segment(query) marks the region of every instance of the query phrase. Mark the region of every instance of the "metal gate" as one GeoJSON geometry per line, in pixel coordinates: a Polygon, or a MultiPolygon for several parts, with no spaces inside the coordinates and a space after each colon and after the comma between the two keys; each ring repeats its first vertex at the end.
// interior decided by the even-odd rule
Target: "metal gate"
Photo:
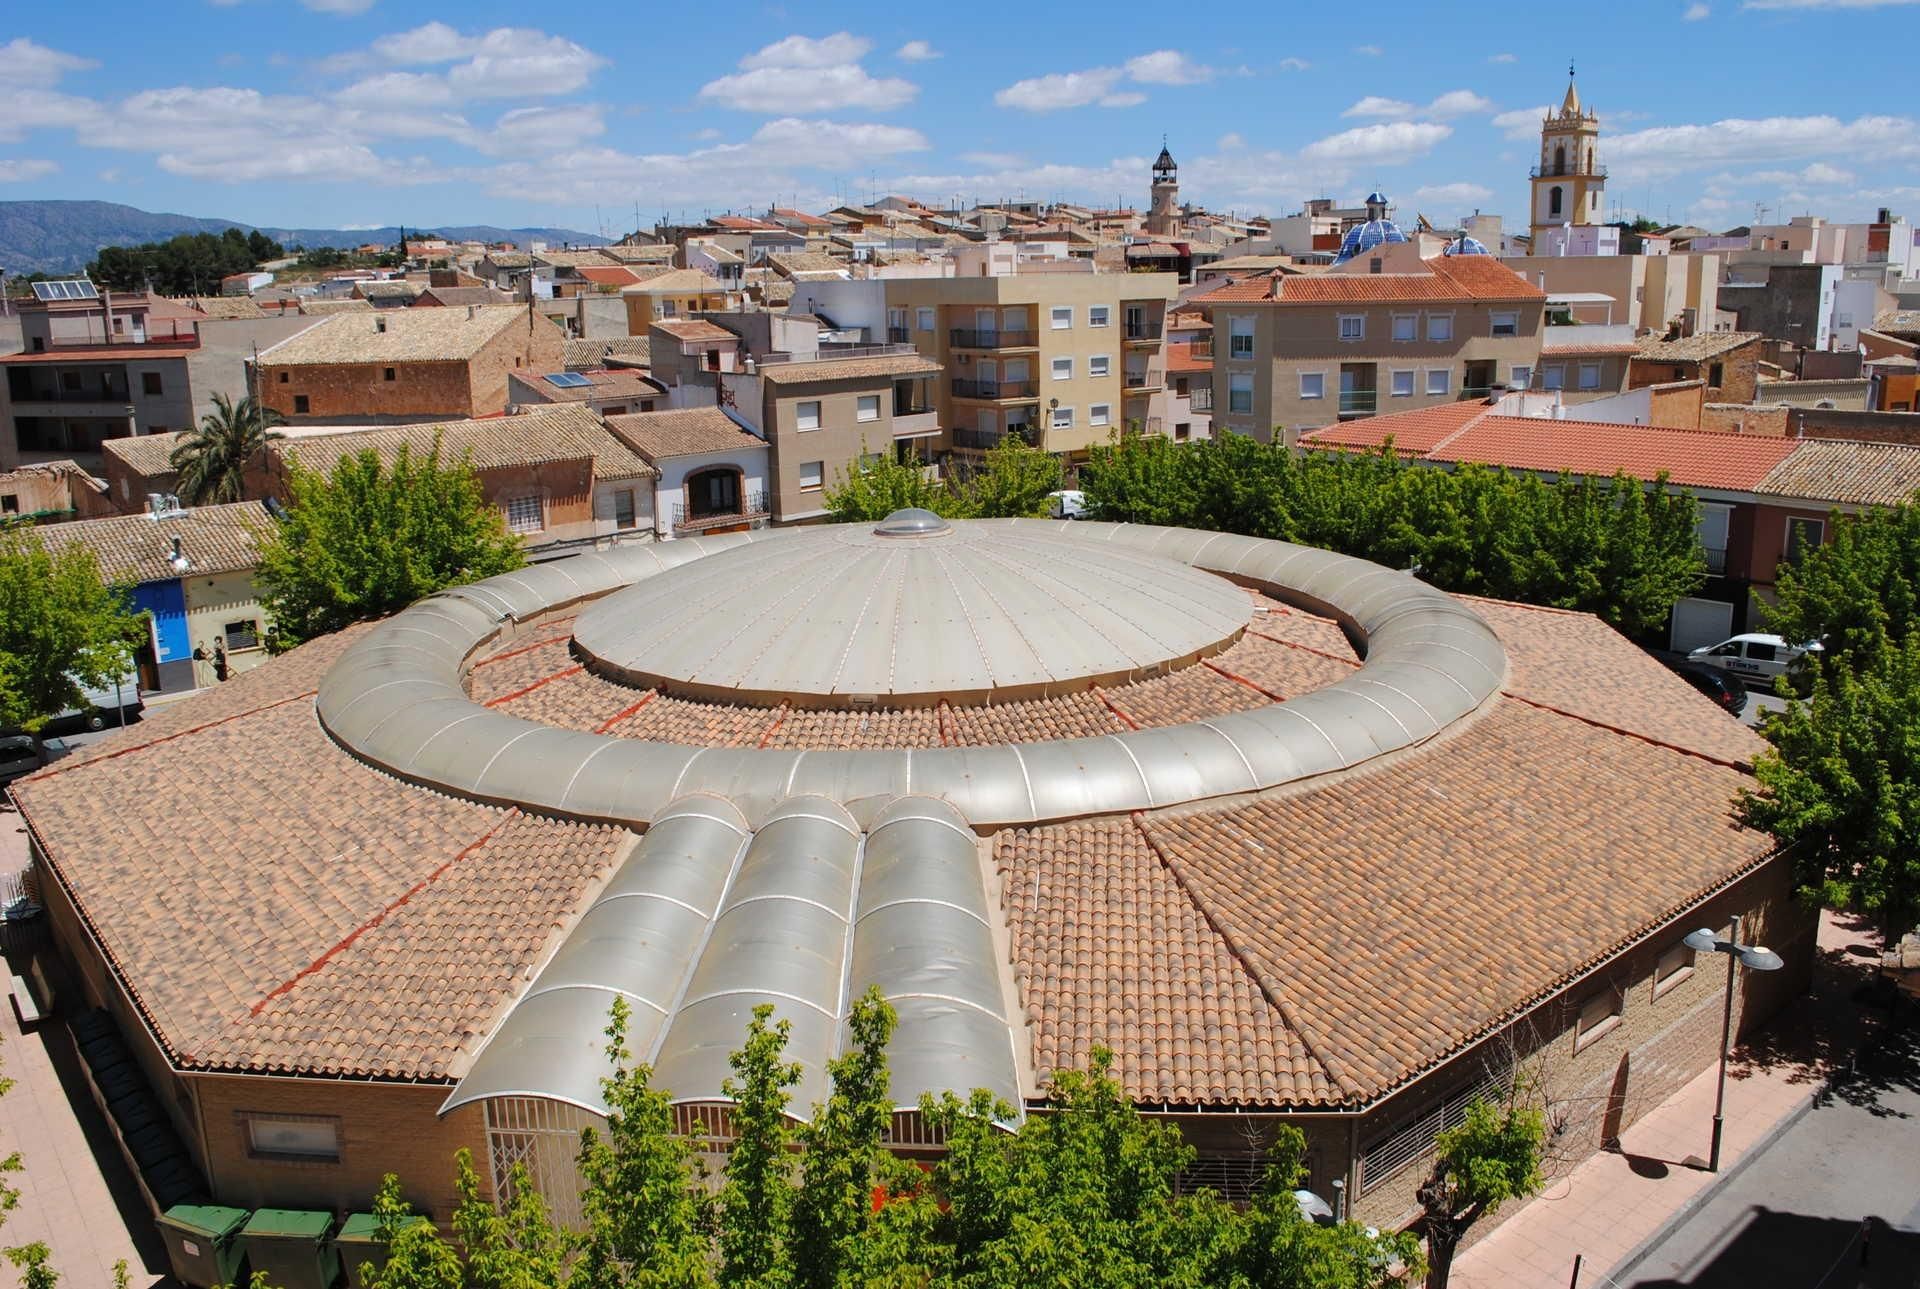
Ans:
{"type": "Polygon", "coordinates": [[[484,1102],[490,1171],[496,1205],[503,1205],[509,1196],[509,1181],[515,1165],[524,1165],[532,1183],[544,1199],[557,1225],[576,1230],[584,1224],[581,1209],[581,1183],[576,1161],[580,1147],[582,1130],[590,1126],[604,1135],[606,1124],[604,1118],[564,1102],[543,1098],[490,1098],[484,1102]]]}

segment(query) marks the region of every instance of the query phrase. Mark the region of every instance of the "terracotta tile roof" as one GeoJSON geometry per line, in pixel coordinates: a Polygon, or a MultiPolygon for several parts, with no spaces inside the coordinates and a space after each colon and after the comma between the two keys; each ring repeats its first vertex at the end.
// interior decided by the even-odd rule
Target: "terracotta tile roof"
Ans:
{"type": "Polygon", "coordinates": [[[1452,434],[1432,439],[1441,421],[1431,409],[1367,418],[1301,436],[1304,447],[1375,448],[1392,436],[1397,448],[1431,463],[1476,463],[1529,471],[1610,477],[1617,472],[1650,481],[1664,471],[1673,485],[1751,492],[1794,448],[1794,441],[1781,438],[1646,426],[1495,415],[1481,404],[1452,404],[1448,408],[1473,408],[1485,415],[1458,410],[1459,428],[1452,434]]]}
{"type": "Polygon", "coordinates": [[[1706,332],[1675,340],[1668,340],[1652,337],[1643,338],[1637,345],[1637,356],[1648,360],[1673,363],[1705,361],[1765,338],[1759,332],[1706,332]]]}
{"type": "Polygon", "coordinates": [[[563,342],[564,365],[569,371],[601,367],[608,358],[616,356],[639,361],[642,367],[650,363],[650,344],[647,336],[629,336],[598,339],[568,339],[563,342]]]}
{"type": "Polygon", "coordinates": [[[789,277],[818,274],[823,276],[844,277],[848,271],[847,262],[824,252],[797,252],[775,253],[768,256],[768,261],[775,271],[789,277]]]}
{"type": "Polygon", "coordinates": [[[1479,401],[1460,401],[1336,424],[1301,435],[1302,447],[1323,447],[1370,450],[1379,448],[1390,437],[1397,453],[1406,456],[1423,456],[1457,433],[1470,422],[1491,412],[1489,405],[1479,401]]]}
{"type": "Polygon", "coordinates": [[[198,298],[187,301],[191,306],[210,319],[223,320],[246,320],[259,319],[268,316],[250,296],[223,297],[198,298]]]}
{"type": "Polygon", "coordinates": [[[438,437],[445,462],[467,458],[476,471],[504,470],[562,461],[594,460],[596,472],[619,478],[654,474],[651,467],[635,459],[626,443],[610,433],[591,409],[578,403],[535,407],[519,415],[440,423],[375,428],[314,435],[292,434],[274,444],[273,451],[310,469],[330,470],[342,456],[373,449],[384,460],[392,460],[404,445],[414,455],[429,452],[438,437]]]}
{"type": "Polygon", "coordinates": [[[337,299],[307,299],[301,301],[299,310],[302,315],[318,317],[350,313],[369,313],[373,311],[373,305],[364,299],[352,298],[341,298],[337,299]]]}
{"type": "Polygon", "coordinates": [[[1753,490],[1764,495],[1815,501],[1825,504],[1894,505],[1912,500],[1920,488],[1920,446],[1897,443],[1805,439],[1791,441],[1795,447],[1753,490]]]}
{"type": "Polygon", "coordinates": [[[533,260],[529,253],[517,251],[496,251],[489,251],[483,259],[497,269],[522,269],[531,267],[533,260]]]}
{"type": "Polygon", "coordinates": [[[629,414],[607,418],[606,424],[616,436],[650,462],[691,455],[748,450],[766,450],[766,442],[730,418],[718,408],[702,407],[629,414]]]}
{"type": "Polygon", "coordinates": [[[1298,274],[1279,271],[1234,281],[1195,298],[1198,303],[1269,301],[1287,304],[1389,303],[1403,301],[1545,301],[1545,292],[1491,257],[1436,257],[1421,261],[1419,270],[1399,273],[1333,273],[1298,274]]]}
{"type": "Polygon", "coordinates": [[[1574,340],[1543,344],[1542,352],[1546,354],[1558,354],[1592,356],[1637,355],[1640,351],[1638,343],[1586,343],[1574,340]]]}
{"type": "Polygon", "coordinates": [[[739,341],[739,336],[705,319],[670,319],[651,323],[653,327],[674,338],[684,341],[739,341]]]}
{"type": "Polygon", "coordinates": [[[166,709],[166,731],[149,720],[14,788],[58,882],[78,900],[107,956],[174,1060],[186,1068],[273,1071],[444,1081],[519,989],[592,881],[606,872],[632,840],[621,830],[556,822],[423,792],[361,765],[324,736],[311,709],[310,689],[357,630],[311,644],[221,687],[218,704],[196,699],[166,709]],[[160,739],[188,729],[193,753],[160,739]]]}
{"type": "Polygon", "coordinates": [[[582,378],[587,384],[555,386],[546,374],[517,371],[509,373],[509,403],[537,404],[585,403],[612,398],[654,398],[663,396],[664,389],[637,369],[589,369],[568,373],[582,378]]]}
{"type": "Polygon", "coordinates": [[[772,208],[772,214],[808,227],[822,229],[831,227],[830,221],[804,212],[787,208],[772,208]]]}
{"type": "Polygon", "coordinates": [[[826,358],[816,361],[760,365],[759,372],[762,379],[772,384],[785,384],[874,378],[937,373],[944,369],[937,361],[918,355],[905,353],[856,358],[826,358]]]}
{"type": "Polygon", "coordinates": [[[725,289],[718,280],[698,269],[671,269],[655,276],[645,277],[637,284],[623,289],[623,293],[662,294],[680,293],[691,294],[722,294],[725,289]]]}
{"type": "Polygon", "coordinates": [[[1211,304],[1262,301],[1271,299],[1271,290],[1278,276],[1272,274],[1263,274],[1227,282],[1205,293],[1192,297],[1192,303],[1211,304]]]}
{"type": "Polygon", "coordinates": [[[608,265],[615,262],[599,248],[582,248],[574,250],[551,250],[532,253],[532,262],[558,268],[578,269],[583,267],[608,265]]]}
{"type": "Polygon", "coordinates": [[[392,280],[371,280],[358,283],[355,288],[360,297],[371,301],[381,299],[412,299],[418,296],[424,288],[420,284],[405,280],[396,279],[392,280]]]}
{"type": "Polygon", "coordinates": [[[665,245],[609,246],[600,248],[600,253],[616,263],[625,264],[670,262],[678,249],[669,243],[665,245]]]}
{"type": "Polygon", "coordinates": [[[584,265],[577,270],[579,276],[598,285],[619,288],[635,284],[641,280],[631,269],[621,265],[584,265]]]}
{"type": "Polygon", "coordinates": [[[1884,312],[1876,316],[1873,330],[1898,337],[1909,338],[1920,336],[1920,310],[1894,310],[1884,312]]]}
{"type": "Polygon", "coordinates": [[[1206,372],[1212,370],[1212,360],[1210,356],[1196,357],[1192,353],[1193,346],[1192,342],[1175,342],[1169,341],[1164,344],[1166,369],[1169,373],[1184,372],[1206,372]]]}
{"type": "Polygon", "coordinates": [[[511,296],[491,286],[455,286],[449,287],[429,286],[419,294],[422,301],[430,297],[444,307],[462,307],[470,305],[512,304],[511,296]]]}
{"type": "Polygon", "coordinates": [[[329,317],[299,333],[260,352],[260,364],[265,368],[299,365],[367,364],[433,361],[461,361],[470,359],[509,327],[528,325],[528,312],[519,306],[497,305],[474,308],[435,308],[377,311],[374,315],[352,314],[329,317]]]}
{"type": "Polygon", "coordinates": [[[129,436],[104,440],[101,445],[103,456],[120,459],[133,474],[152,477],[176,473],[169,457],[185,435],[181,430],[161,433],[129,436]]]}
{"type": "Polygon", "coordinates": [[[258,566],[257,532],[270,530],[274,523],[261,502],[252,501],[193,508],[176,517],[157,518],[143,513],[39,526],[35,532],[49,549],[81,544],[93,551],[106,580],[120,582],[176,581],[181,577],[247,570],[258,566]],[[181,551],[191,563],[184,574],[170,564],[175,536],[181,540],[181,551]]]}
{"type": "Polygon", "coordinates": [[[150,344],[64,346],[43,351],[17,352],[0,357],[0,365],[32,365],[54,363],[122,362],[137,359],[153,362],[175,360],[183,362],[197,351],[196,345],[150,344]]]}

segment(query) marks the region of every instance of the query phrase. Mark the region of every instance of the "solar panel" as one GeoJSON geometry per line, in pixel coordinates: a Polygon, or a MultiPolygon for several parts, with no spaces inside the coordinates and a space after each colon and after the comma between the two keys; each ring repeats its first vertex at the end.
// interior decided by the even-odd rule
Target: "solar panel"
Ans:
{"type": "Polygon", "coordinates": [[[79,279],[36,282],[32,284],[37,299],[44,302],[63,300],[85,300],[98,298],[97,290],[91,280],[79,279]]]}
{"type": "Polygon", "coordinates": [[[562,372],[547,375],[545,379],[552,385],[559,388],[578,388],[590,386],[592,382],[584,376],[574,372],[562,372]]]}

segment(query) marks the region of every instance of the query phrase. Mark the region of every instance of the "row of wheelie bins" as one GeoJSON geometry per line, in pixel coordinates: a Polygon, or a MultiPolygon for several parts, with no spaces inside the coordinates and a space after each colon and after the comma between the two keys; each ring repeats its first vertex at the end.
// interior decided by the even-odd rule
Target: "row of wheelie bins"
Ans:
{"type": "Polygon", "coordinates": [[[272,1289],[330,1289],[344,1277],[351,1289],[362,1289],[368,1280],[367,1266],[384,1267],[386,1252],[373,1213],[353,1213],[337,1224],[331,1211],[268,1209],[253,1210],[205,1204],[180,1204],[169,1209],[156,1221],[171,1263],[174,1278],[197,1289],[245,1285],[252,1274],[263,1272],[272,1289]]]}

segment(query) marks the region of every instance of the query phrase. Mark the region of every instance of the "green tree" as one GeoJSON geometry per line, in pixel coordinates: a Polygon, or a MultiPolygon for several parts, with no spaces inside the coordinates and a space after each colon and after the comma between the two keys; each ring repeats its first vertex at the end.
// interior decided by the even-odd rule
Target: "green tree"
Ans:
{"type": "Polygon", "coordinates": [[[1794,563],[1782,565],[1777,574],[1776,602],[1764,612],[1770,628],[1793,641],[1821,640],[1826,660],[1868,671],[1877,652],[1903,644],[1920,622],[1920,507],[1910,503],[1853,516],[1830,515],[1824,542],[1794,563]]]}
{"type": "Polygon", "coordinates": [[[804,1151],[793,1217],[795,1283],[803,1289],[836,1289],[870,1282],[864,1261],[876,1183],[886,1186],[888,1156],[883,1144],[893,1113],[886,1048],[898,1018],[876,986],[854,1001],[848,1022],[851,1042],[845,1054],[829,1062],[830,1095],[795,1135],[804,1151]]]}
{"type": "Polygon", "coordinates": [[[1212,1282],[1226,1289],[1258,1289],[1263,1286],[1294,1286],[1300,1289],[1382,1289],[1418,1276],[1424,1268],[1416,1237],[1403,1233],[1370,1234],[1363,1226],[1350,1221],[1322,1224],[1303,1217],[1294,1193],[1306,1180],[1304,1134],[1290,1125],[1281,1125],[1267,1151],[1267,1163],[1259,1187],[1228,1240],[1212,1282]]]}
{"type": "Polygon", "coordinates": [[[498,1206],[481,1194],[470,1151],[463,1148],[456,1154],[456,1187],[460,1200],[451,1223],[465,1254],[467,1289],[555,1289],[562,1284],[569,1240],[555,1225],[524,1164],[515,1164],[504,1185],[504,1202],[498,1206]]]}
{"type": "Polygon", "coordinates": [[[616,997],[607,1031],[607,1054],[613,1072],[601,1081],[608,1110],[605,1136],[585,1129],[578,1158],[586,1230],[579,1241],[580,1257],[569,1282],[578,1289],[698,1289],[711,1284],[709,1201],[690,1141],[675,1132],[673,1109],[666,1093],[650,1087],[651,1068],[634,1064],[625,1043],[630,1009],[624,997],[616,997]]]}
{"type": "Polygon", "coordinates": [[[1460,1241],[1474,1222],[1496,1211],[1503,1203],[1535,1194],[1543,1183],[1541,1160],[1545,1137],[1544,1117],[1537,1108],[1510,1099],[1500,1106],[1479,1099],[1468,1106],[1462,1124],[1440,1132],[1436,1139],[1437,1154],[1430,1173],[1417,1190],[1429,1253],[1428,1289],[1447,1289],[1452,1262],[1460,1241]]]}
{"type": "Polygon", "coordinates": [[[438,440],[424,457],[402,449],[389,465],[371,450],[343,457],[329,475],[292,465],[289,482],[290,504],[286,519],[261,538],[260,566],[256,577],[274,621],[274,647],[282,649],[356,622],[393,612],[447,586],[488,577],[524,566],[519,540],[507,532],[501,512],[487,503],[468,463],[441,464],[438,440]]]}
{"type": "Polygon", "coordinates": [[[221,504],[245,500],[245,474],[248,467],[264,455],[267,443],[284,437],[273,428],[284,423],[279,413],[244,395],[236,405],[223,391],[213,394],[215,410],[204,415],[198,427],[185,433],[171,453],[168,461],[179,476],[179,496],[190,505],[221,504]]]}
{"type": "Polygon", "coordinates": [[[50,552],[30,525],[0,525],[0,728],[39,729],[55,713],[82,703],[82,688],[109,686],[126,672],[144,618],[128,609],[124,592],[105,583],[93,553],[81,543],[70,543],[50,552]]]}
{"type": "Polygon", "coordinates": [[[24,1245],[5,1249],[6,1258],[19,1270],[22,1289],[54,1289],[60,1276],[50,1265],[50,1250],[44,1242],[37,1241],[24,1245]]]}
{"type": "Polygon", "coordinates": [[[928,478],[921,465],[898,461],[892,454],[884,451],[871,460],[858,461],[839,474],[823,500],[834,522],[876,522],[902,508],[920,508],[951,517],[959,511],[954,495],[944,483],[928,478]]]}
{"type": "Polygon", "coordinates": [[[800,1078],[801,1066],[782,1059],[792,1026],[786,1020],[770,1023],[774,1008],[768,1003],[754,1007],[745,1045],[728,1058],[734,1074],[723,1081],[723,1092],[729,1100],[733,1137],[718,1203],[720,1267],[717,1282],[726,1289],[783,1289],[792,1284],[791,1213],[793,1202],[791,1136],[786,1114],[791,1088],[800,1078]]]}
{"type": "Polygon", "coordinates": [[[347,1267],[349,1284],[369,1289],[463,1289],[464,1270],[459,1256],[430,1220],[414,1212],[404,1197],[398,1176],[386,1173],[374,1200],[372,1211],[376,1219],[376,1235],[387,1247],[386,1263],[374,1272],[372,1262],[347,1267]]]}
{"type": "Polygon", "coordinates": [[[256,265],[283,257],[286,253],[284,247],[259,230],[253,230],[247,234],[246,239],[249,251],[256,265]]]}
{"type": "Polygon", "coordinates": [[[1041,517],[1047,514],[1049,494],[1062,487],[1062,468],[1059,458],[1010,435],[987,451],[980,466],[964,474],[956,491],[956,513],[970,517],[993,518],[1041,517]]]}
{"type": "Polygon", "coordinates": [[[1920,635],[1909,635],[1897,645],[1856,636],[1842,655],[1816,660],[1810,667],[1811,694],[1768,720],[1764,732],[1771,746],[1755,760],[1758,791],[1744,791],[1737,806],[1744,822],[1771,835],[1791,851],[1801,893],[1826,905],[1871,913],[1890,935],[1911,927],[1920,919],[1920,635]]]}

